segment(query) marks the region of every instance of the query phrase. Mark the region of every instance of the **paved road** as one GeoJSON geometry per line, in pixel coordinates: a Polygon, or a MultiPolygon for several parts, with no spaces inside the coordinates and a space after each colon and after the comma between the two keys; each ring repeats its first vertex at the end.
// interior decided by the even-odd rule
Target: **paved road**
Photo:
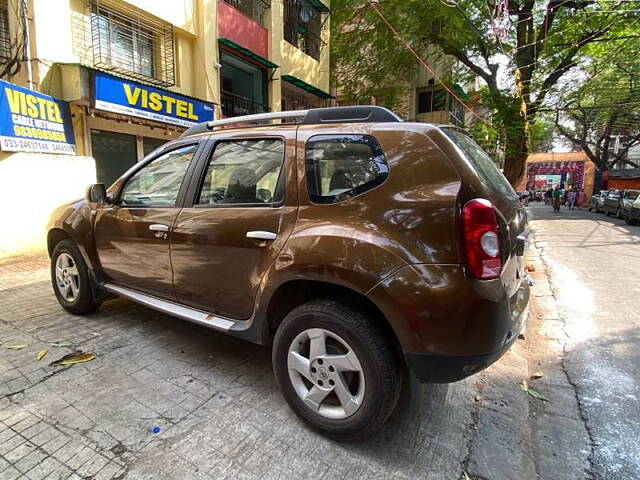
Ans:
{"type": "Polygon", "coordinates": [[[577,391],[582,415],[591,436],[591,468],[595,479],[640,479],[640,227],[628,226],[623,221],[584,211],[569,211],[563,208],[560,214],[554,214],[550,208],[533,204],[531,211],[537,246],[542,248],[542,257],[549,267],[560,315],[565,321],[565,329],[569,339],[564,360],[564,368],[577,391]]]}
{"type": "Polygon", "coordinates": [[[274,383],[269,348],[257,346],[161,314],[123,300],[111,300],[90,316],[77,317],[64,312],[56,302],[49,280],[47,258],[0,264],[0,479],[172,479],[379,478],[457,480],[463,477],[463,469],[475,478],[536,478],[520,471],[533,471],[527,449],[527,435],[521,434],[527,423],[529,401],[516,383],[527,375],[525,358],[512,351],[488,371],[455,384],[425,386],[423,399],[412,406],[404,399],[382,432],[366,441],[350,444],[335,443],[307,429],[288,408],[274,383]],[[96,353],[96,360],[60,369],[48,364],[75,349],[96,353]],[[49,351],[40,362],[35,355],[43,348],[49,351]],[[157,425],[159,433],[147,430],[157,425]]]}

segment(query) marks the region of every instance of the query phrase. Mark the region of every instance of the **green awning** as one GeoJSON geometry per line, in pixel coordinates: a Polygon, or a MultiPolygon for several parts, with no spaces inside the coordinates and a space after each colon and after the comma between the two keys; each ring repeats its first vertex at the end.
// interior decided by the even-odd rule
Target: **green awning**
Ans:
{"type": "Polygon", "coordinates": [[[294,86],[298,87],[323,99],[335,98],[328,93],[327,93],[291,75],[281,75],[281,79],[294,85],[294,86]]]}
{"type": "Polygon", "coordinates": [[[269,68],[278,68],[278,65],[265,58],[242,46],[224,37],[219,37],[218,42],[234,50],[239,52],[248,57],[265,66],[269,68]]]}
{"type": "Polygon", "coordinates": [[[460,85],[456,83],[454,83],[451,87],[454,92],[463,100],[465,100],[465,101],[469,99],[468,95],[460,85]]]}
{"type": "Polygon", "coordinates": [[[311,6],[315,8],[318,12],[323,13],[330,14],[331,10],[319,0],[306,0],[311,6]]]}

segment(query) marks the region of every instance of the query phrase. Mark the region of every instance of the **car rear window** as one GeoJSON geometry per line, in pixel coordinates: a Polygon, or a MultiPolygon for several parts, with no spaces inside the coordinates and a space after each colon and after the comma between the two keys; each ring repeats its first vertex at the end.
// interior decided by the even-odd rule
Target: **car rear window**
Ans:
{"type": "Polygon", "coordinates": [[[509,198],[516,199],[517,195],[513,188],[498,168],[496,164],[486,152],[474,141],[467,135],[455,129],[449,128],[443,128],[441,129],[454,144],[461,150],[465,157],[471,164],[478,175],[495,191],[509,198]]]}

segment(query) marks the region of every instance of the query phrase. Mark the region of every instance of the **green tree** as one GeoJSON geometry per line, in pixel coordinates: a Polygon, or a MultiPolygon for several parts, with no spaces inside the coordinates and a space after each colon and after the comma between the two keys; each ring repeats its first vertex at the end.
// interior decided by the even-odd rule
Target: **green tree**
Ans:
{"type": "MultiPolygon", "coordinates": [[[[568,71],[588,61],[588,48],[596,43],[600,49],[611,48],[621,37],[636,36],[638,10],[634,3],[624,1],[518,0],[504,0],[510,24],[502,39],[496,39],[492,33],[496,8],[495,0],[461,0],[452,4],[447,0],[378,0],[375,5],[415,51],[424,56],[436,47],[443,53],[457,59],[467,75],[481,78],[486,85],[487,106],[493,110],[493,123],[502,136],[505,153],[504,174],[514,186],[523,175],[531,138],[529,134],[550,94],[568,71]]],[[[386,96],[402,90],[420,67],[406,47],[386,26],[367,0],[333,0],[332,37],[332,56],[336,83],[350,98],[366,100],[381,87],[385,87],[386,96]]]]}
{"type": "Polygon", "coordinates": [[[567,91],[563,92],[562,101],[556,110],[555,122],[560,133],[573,144],[579,146],[598,167],[607,170],[616,164],[623,163],[636,167],[640,165],[628,159],[628,151],[633,147],[640,144],[640,64],[635,58],[637,54],[635,47],[628,45],[619,51],[616,59],[606,55],[599,59],[594,55],[594,61],[586,73],[586,80],[576,86],[568,85],[567,91]]]}

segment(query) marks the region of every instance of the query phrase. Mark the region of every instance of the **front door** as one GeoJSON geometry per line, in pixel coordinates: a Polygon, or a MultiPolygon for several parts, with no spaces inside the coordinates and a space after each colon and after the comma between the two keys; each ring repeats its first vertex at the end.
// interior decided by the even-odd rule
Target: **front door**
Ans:
{"type": "Polygon", "coordinates": [[[107,281],[169,299],[175,300],[170,259],[170,231],[179,211],[179,195],[188,167],[196,152],[197,144],[187,144],[163,153],[132,174],[125,182],[114,204],[98,208],[94,228],[98,256],[107,281]]]}
{"type": "Polygon", "coordinates": [[[210,156],[202,167],[202,174],[192,199],[194,205],[182,209],[174,225],[171,244],[176,294],[180,302],[212,313],[235,319],[246,319],[251,315],[259,283],[292,231],[297,213],[297,194],[295,184],[295,130],[283,130],[261,138],[236,138],[241,134],[231,134],[217,141],[210,156]]]}

